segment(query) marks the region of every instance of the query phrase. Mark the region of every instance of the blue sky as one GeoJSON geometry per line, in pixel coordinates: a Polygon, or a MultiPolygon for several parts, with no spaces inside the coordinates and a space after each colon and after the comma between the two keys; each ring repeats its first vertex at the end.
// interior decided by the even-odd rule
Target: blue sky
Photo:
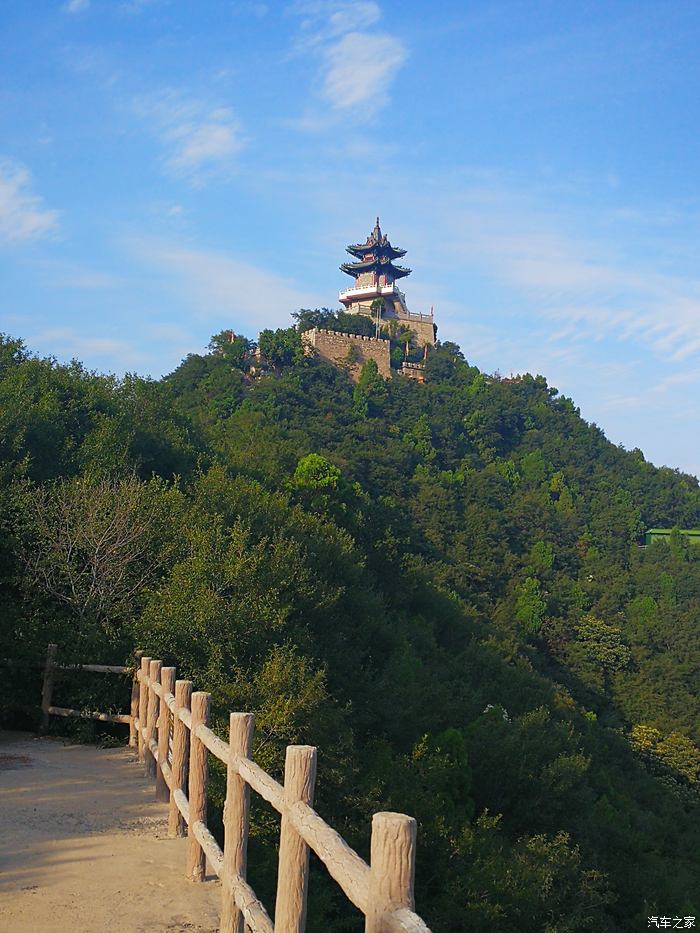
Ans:
{"type": "Polygon", "coordinates": [[[202,352],[211,334],[228,327],[253,338],[263,326],[286,326],[298,307],[336,306],[345,245],[365,238],[377,213],[414,272],[404,285],[411,311],[435,310],[440,338],[458,341],[468,359],[486,371],[543,373],[616,443],[639,448],[654,462],[700,474],[700,132],[700,7],[695,0],[452,2],[176,0],[2,0],[0,10],[0,330],[23,338],[32,350],[106,371],[159,375],[173,369],[188,352],[202,352]]]}

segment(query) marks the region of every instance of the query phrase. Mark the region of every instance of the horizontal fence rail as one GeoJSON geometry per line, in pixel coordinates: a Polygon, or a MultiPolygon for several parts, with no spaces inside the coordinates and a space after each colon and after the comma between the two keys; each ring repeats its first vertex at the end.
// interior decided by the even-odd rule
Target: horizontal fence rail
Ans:
{"type": "MultiPolygon", "coordinates": [[[[314,746],[290,746],[286,749],[284,784],[279,783],[252,760],[253,715],[249,713],[230,713],[228,742],[216,735],[209,726],[210,693],[193,692],[190,680],[176,680],[176,669],[144,655],[139,657],[132,684],[130,715],[87,713],[50,705],[54,671],[62,667],[55,663],[56,645],[48,650],[41,706],[47,723],[49,715],[78,716],[130,724],[130,739],[147,774],[156,780],[156,798],[169,803],[168,835],[187,837],[186,874],[194,882],[204,882],[207,862],[222,883],[221,933],[303,933],[305,927],[310,850],[316,854],[346,896],[365,916],[365,933],[431,933],[414,909],[416,820],[401,813],[377,813],[372,817],[371,854],[369,866],[313,808],[317,755],[314,746]],[[250,788],[271,805],[281,816],[278,877],[274,923],[246,879],[250,788]],[[227,771],[223,850],[207,827],[208,754],[225,763],[227,771]]],[[[133,668],[107,665],[74,665],[69,669],[108,673],[129,673],[133,668]]]]}

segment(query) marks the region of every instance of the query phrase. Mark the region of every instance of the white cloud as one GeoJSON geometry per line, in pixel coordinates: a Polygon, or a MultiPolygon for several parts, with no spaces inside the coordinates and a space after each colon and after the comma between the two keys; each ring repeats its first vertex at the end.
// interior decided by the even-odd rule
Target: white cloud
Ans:
{"type": "Polygon", "coordinates": [[[686,372],[673,373],[659,381],[651,390],[655,393],[666,393],[670,390],[674,390],[679,386],[683,386],[694,385],[700,383],[700,373],[697,369],[686,372]]]}
{"type": "MultiPolygon", "coordinates": [[[[622,341],[634,341],[667,362],[683,362],[700,354],[700,278],[682,268],[673,269],[674,243],[667,237],[667,256],[658,255],[656,263],[642,264],[633,254],[623,255],[619,245],[628,240],[624,230],[597,236],[590,229],[586,237],[573,232],[587,225],[586,215],[569,216],[555,213],[533,199],[485,185],[471,188],[449,185],[450,194],[437,197],[428,192],[428,201],[417,208],[421,214],[428,212],[431,227],[443,231],[440,241],[443,255],[423,257],[443,268],[466,264],[518,293],[532,321],[544,322],[548,328],[542,336],[549,342],[598,341],[612,338],[622,341]]],[[[421,192],[416,192],[412,200],[421,200],[421,192]]],[[[604,218],[596,217],[594,223],[604,222],[604,218]]]]}
{"type": "Polygon", "coordinates": [[[45,208],[41,198],[33,192],[31,176],[27,168],[18,163],[4,159],[0,164],[0,241],[10,242],[35,239],[55,229],[58,224],[58,212],[45,208]]]}
{"type": "Polygon", "coordinates": [[[185,177],[194,182],[201,183],[207,175],[231,165],[234,156],[238,154],[246,143],[238,121],[229,108],[213,106],[207,102],[186,97],[175,91],[171,90],[138,99],[135,103],[135,108],[139,114],[150,121],[154,131],[168,151],[163,164],[168,172],[179,177],[185,177]]]}
{"type": "Polygon", "coordinates": [[[62,7],[63,11],[72,14],[78,13],[88,9],[90,5],[90,0],[69,0],[62,7]]]}
{"type": "Polygon", "coordinates": [[[389,86],[395,74],[406,59],[405,49],[399,40],[390,35],[374,35],[357,32],[351,32],[346,34],[327,51],[323,93],[334,109],[365,108],[365,116],[371,116],[387,103],[389,86]]]}
{"type": "Polygon", "coordinates": [[[231,121],[230,114],[220,111],[212,121],[195,124],[185,124],[177,127],[168,135],[176,144],[176,151],[170,159],[169,164],[177,171],[188,172],[199,169],[202,165],[226,159],[240,150],[242,144],[239,138],[237,125],[231,121]]]}
{"type": "Polygon", "coordinates": [[[226,254],[160,241],[134,240],[126,245],[138,260],[166,274],[168,280],[176,289],[179,296],[184,296],[197,314],[219,322],[222,327],[230,323],[252,337],[261,329],[267,327],[285,327],[291,325],[290,314],[302,307],[318,307],[327,303],[327,299],[304,289],[293,282],[252,264],[238,260],[226,254]]]}
{"type": "Polygon", "coordinates": [[[378,4],[369,0],[303,0],[292,7],[293,12],[301,16],[302,43],[306,46],[315,45],[351,31],[368,28],[376,23],[381,17],[381,10],[378,4]]]}
{"type": "Polygon", "coordinates": [[[372,25],[381,18],[381,11],[377,3],[371,2],[340,3],[331,14],[328,21],[328,28],[332,35],[341,35],[346,32],[366,28],[372,25]]]}
{"type": "MultiPolygon", "coordinates": [[[[320,71],[320,95],[330,106],[332,111],[354,111],[355,118],[369,120],[388,102],[388,93],[391,82],[407,56],[403,43],[395,36],[385,32],[363,31],[376,24],[381,18],[381,7],[371,0],[359,0],[347,2],[340,0],[304,0],[292,6],[292,11],[301,17],[300,34],[294,45],[294,54],[320,53],[322,60],[320,71]]],[[[330,125],[327,116],[308,112],[294,123],[298,129],[316,131],[330,125]]]]}

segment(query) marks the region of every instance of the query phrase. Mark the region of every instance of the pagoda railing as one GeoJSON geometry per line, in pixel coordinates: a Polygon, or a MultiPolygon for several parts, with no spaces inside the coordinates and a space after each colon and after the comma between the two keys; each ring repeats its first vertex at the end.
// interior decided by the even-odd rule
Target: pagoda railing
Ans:
{"type": "Polygon", "coordinates": [[[381,286],[374,284],[369,284],[361,286],[357,286],[346,289],[339,292],[339,299],[356,294],[368,294],[385,295],[398,294],[405,300],[405,295],[394,285],[381,286]]]}
{"type": "Polygon", "coordinates": [[[397,318],[402,319],[420,321],[432,323],[434,319],[434,316],[432,312],[428,313],[412,312],[406,310],[397,312],[397,318]]]}
{"type": "Polygon", "coordinates": [[[411,312],[406,309],[405,304],[405,294],[394,285],[382,286],[374,284],[367,284],[362,286],[357,286],[346,289],[339,292],[339,299],[341,300],[354,296],[370,296],[395,295],[399,297],[404,308],[396,312],[397,318],[403,320],[432,323],[434,320],[434,315],[432,311],[429,313],[411,312]]]}

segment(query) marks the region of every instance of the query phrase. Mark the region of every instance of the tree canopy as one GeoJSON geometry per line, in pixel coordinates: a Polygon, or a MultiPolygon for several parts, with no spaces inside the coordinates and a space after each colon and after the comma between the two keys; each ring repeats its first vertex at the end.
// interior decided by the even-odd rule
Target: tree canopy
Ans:
{"type": "MultiPolygon", "coordinates": [[[[540,375],[504,380],[480,372],[454,343],[439,344],[427,357],[425,385],[397,376],[386,382],[369,362],[354,386],[345,371],[304,354],[299,333],[310,326],[349,329],[351,316],[323,309],[299,311],[291,328],[263,331],[255,341],[224,331],[162,380],[108,377],[32,355],[19,340],[0,338],[0,657],[30,662],[56,641],[65,660],[120,662],[138,646],[169,663],[212,694],[215,725],[236,707],[256,713],[256,758],[280,774],[287,742],[313,743],[321,750],[318,808],[366,856],[370,813],[398,809],[419,819],[416,903],[435,931],[534,931],[637,930],[659,910],[696,914],[700,847],[700,555],[679,533],[643,549],[645,527],[700,527],[700,490],[696,478],[646,463],[641,453],[614,446],[540,375]]],[[[310,930],[353,930],[357,920],[327,878],[319,875],[310,909],[310,930]]],[[[19,664],[7,669],[13,703],[2,711],[3,725],[27,727],[36,722],[39,686],[19,664]]],[[[275,877],[275,830],[265,816],[255,811],[251,854],[264,886],[275,877]]],[[[72,704],[121,701],[74,682],[72,704]]]]}

